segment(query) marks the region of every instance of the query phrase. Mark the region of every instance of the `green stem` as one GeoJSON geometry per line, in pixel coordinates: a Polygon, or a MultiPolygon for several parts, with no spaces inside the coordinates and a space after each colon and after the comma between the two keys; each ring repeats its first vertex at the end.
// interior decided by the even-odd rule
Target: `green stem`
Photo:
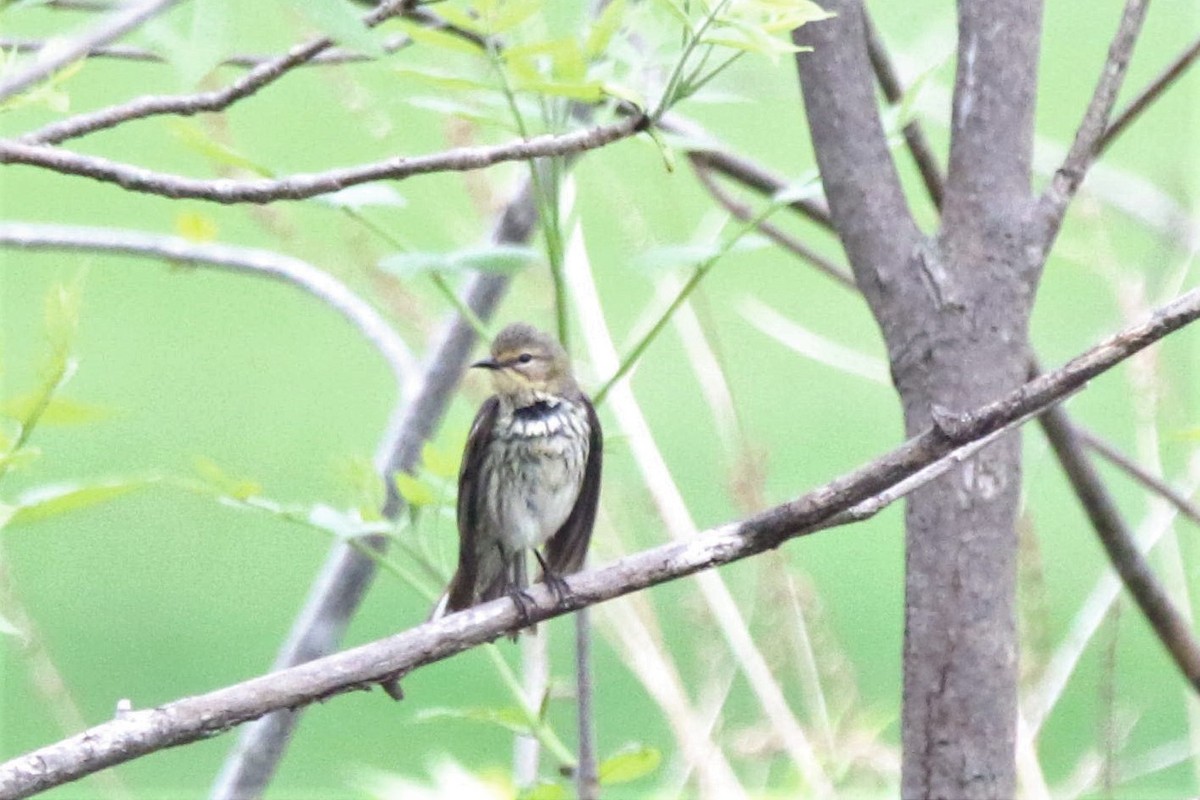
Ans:
{"type": "Polygon", "coordinates": [[[488,643],[485,648],[503,682],[524,714],[530,735],[534,736],[563,766],[574,768],[577,764],[576,758],[547,723],[539,717],[538,711],[529,707],[528,699],[513,670],[494,643],[488,643]]]}
{"type": "Polygon", "coordinates": [[[700,263],[661,316],[625,357],[612,377],[608,379],[594,395],[593,400],[596,405],[600,405],[614,385],[625,376],[674,315],[716,263],[731,250],[734,245],[745,235],[756,229],[760,223],[781,206],[779,202],[772,202],[760,213],[743,224],[734,235],[730,236],[713,255],[700,263]]]}
{"type": "Polygon", "coordinates": [[[682,54],[673,69],[658,105],[650,117],[656,125],[663,115],[678,99],[679,86],[690,57],[700,42],[703,35],[731,0],[721,0],[704,18],[696,30],[688,35],[682,54]]]}
{"type": "MultiPolygon", "coordinates": [[[[558,210],[558,172],[556,159],[539,160],[548,165],[552,187],[547,187],[537,158],[528,161],[538,213],[539,226],[542,232],[549,264],[555,300],[556,332],[560,343],[569,350],[568,333],[568,303],[565,276],[563,246],[558,210]]],[[[494,37],[488,35],[487,53],[520,136],[524,139],[529,139],[528,127],[517,105],[515,93],[504,69],[501,57],[494,44],[494,37]]],[[[543,115],[549,120],[549,114],[544,111],[543,115]]]]}

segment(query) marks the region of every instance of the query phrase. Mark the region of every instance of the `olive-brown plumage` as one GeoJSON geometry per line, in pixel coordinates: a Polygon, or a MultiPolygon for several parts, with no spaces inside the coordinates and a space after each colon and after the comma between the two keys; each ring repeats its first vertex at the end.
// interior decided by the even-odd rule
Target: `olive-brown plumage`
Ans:
{"type": "Polygon", "coordinates": [[[561,578],[582,568],[597,511],[602,457],[602,433],[595,411],[576,383],[567,354],[555,339],[522,322],[502,329],[492,344],[490,356],[471,366],[489,370],[496,393],[483,403],[472,425],[460,470],[457,518],[460,541],[458,569],[434,617],[508,594],[526,614],[527,551],[532,550],[543,568],[543,579],[561,594],[565,588],[561,578]]]}

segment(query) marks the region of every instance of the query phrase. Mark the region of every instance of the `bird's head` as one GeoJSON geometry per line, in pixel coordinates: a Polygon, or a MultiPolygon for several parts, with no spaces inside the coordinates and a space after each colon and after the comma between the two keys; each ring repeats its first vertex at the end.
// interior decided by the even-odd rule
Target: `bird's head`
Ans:
{"type": "Polygon", "coordinates": [[[576,388],[569,359],[563,347],[552,337],[525,323],[513,323],[503,329],[495,338],[491,346],[490,356],[470,366],[490,370],[495,393],[513,400],[517,406],[530,405],[545,396],[563,396],[576,388]]]}

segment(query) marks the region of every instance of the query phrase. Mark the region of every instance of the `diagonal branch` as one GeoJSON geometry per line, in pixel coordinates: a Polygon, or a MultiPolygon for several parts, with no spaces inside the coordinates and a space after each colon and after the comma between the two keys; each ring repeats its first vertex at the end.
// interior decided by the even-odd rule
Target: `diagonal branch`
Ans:
{"type": "Polygon", "coordinates": [[[695,175],[703,187],[717,203],[742,222],[750,222],[757,219],[755,226],[757,230],[781,248],[791,252],[846,288],[856,289],[853,276],[841,265],[822,255],[795,237],[758,215],[746,204],[741,202],[722,187],[712,174],[712,169],[702,160],[689,155],[695,175]]]}
{"type": "Polygon", "coordinates": [[[1031,380],[1001,398],[962,415],[940,416],[937,424],[887,454],[796,499],[750,517],[648,550],[571,578],[571,596],[555,607],[552,593],[541,583],[531,588],[528,620],[506,598],[487,603],[363,646],[202,695],[187,698],[154,709],[138,710],[0,765],[0,799],[15,800],[159,750],[212,736],[274,710],[293,709],[351,690],[366,688],[399,674],[448,657],[517,628],[657,584],[752,556],[817,528],[832,517],[867,500],[977,440],[1011,427],[1024,417],[1041,412],[1133,354],[1200,317],[1200,292],[1198,288],[1157,309],[1147,320],[1123,329],[1059,368],[1031,380]]]}
{"type": "Polygon", "coordinates": [[[302,260],[271,251],[220,244],[198,243],[177,237],[117,229],[32,223],[0,223],[0,247],[14,247],[31,250],[60,250],[115,253],[190,265],[199,265],[275,278],[302,288],[331,307],[352,323],[386,360],[400,386],[412,386],[417,378],[414,355],[392,327],[372,306],[333,276],[302,260]]]}
{"type": "Polygon", "coordinates": [[[1103,153],[1113,141],[1155,101],[1161,97],[1180,76],[1200,58],[1200,36],[1178,56],[1127,105],[1106,128],[1097,145],[1097,153],[1103,153]]]}
{"type": "Polygon", "coordinates": [[[192,198],[227,204],[240,203],[267,203],[282,200],[301,200],[363,183],[385,179],[398,180],[421,174],[451,171],[470,171],[503,162],[573,154],[597,148],[630,136],[644,129],[647,119],[643,114],[635,114],[613,123],[560,135],[547,135],[490,146],[461,147],[422,156],[393,158],[358,166],[276,179],[231,180],[227,179],[196,179],[153,171],[95,156],[87,156],[44,145],[29,145],[9,140],[0,142],[0,163],[21,163],[116,184],[125,189],[174,198],[192,198]]]}
{"type": "Polygon", "coordinates": [[[1132,534],[1083,449],[1083,444],[1062,407],[1053,407],[1040,418],[1041,425],[1071,484],[1099,537],[1116,571],[1180,671],[1196,691],[1200,693],[1200,643],[1192,633],[1190,623],[1175,606],[1166,590],[1155,577],[1147,559],[1140,551],[1132,534]]]}
{"type": "MultiPolygon", "coordinates": [[[[308,62],[334,45],[334,41],[327,37],[317,37],[293,47],[284,54],[253,66],[250,71],[222,89],[183,95],[148,95],[95,111],[73,116],[21,137],[21,141],[31,144],[57,144],[66,140],[116,126],[129,121],[164,114],[189,115],[223,110],[237,101],[250,96],[295,68],[308,62]]],[[[384,0],[362,18],[364,26],[371,28],[408,9],[414,0],[384,0]]]]}
{"type": "Polygon", "coordinates": [[[1142,27],[1149,0],[1127,0],[1117,31],[1111,43],[1101,75],[1067,155],[1038,201],[1035,220],[1038,227],[1036,244],[1041,248],[1042,254],[1048,253],[1061,227],[1067,208],[1099,152],[1117,96],[1124,80],[1131,55],[1142,27]]]}
{"type": "Polygon", "coordinates": [[[0,102],[32,86],[68,64],[86,57],[93,48],[109,43],[168,9],[179,0],[144,0],[139,3],[130,3],[115,10],[112,14],[86,29],[76,37],[66,40],[50,40],[38,51],[31,64],[11,75],[0,80],[0,102]]]}
{"type": "Polygon", "coordinates": [[[1118,468],[1122,470],[1150,491],[1160,496],[1177,509],[1180,514],[1200,526],[1200,506],[1162,479],[1149,472],[1120,451],[1110,443],[1090,431],[1076,426],[1075,434],[1084,445],[1118,468]]]}

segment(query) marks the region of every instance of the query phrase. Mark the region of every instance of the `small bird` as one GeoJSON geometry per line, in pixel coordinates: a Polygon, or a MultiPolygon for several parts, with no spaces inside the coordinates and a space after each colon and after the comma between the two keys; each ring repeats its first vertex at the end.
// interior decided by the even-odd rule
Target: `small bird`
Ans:
{"type": "Polygon", "coordinates": [[[458,569],[432,618],[506,595],[512,598],[523,618],[528,621],[527,552],[532,550],[542,569],[542,580],[562,599],[568,593],[563,577],[582,568],[589,545],[598,504],[602,458],[602,430],[594,408],[575,382],[567,352],[555,339],[525,323],[510,324],[493,341],[489,356],[470,366],[490,371],[495,393],[482,404],[472,425],[459,474],[457,520],[460,542],[458,569]]]}

